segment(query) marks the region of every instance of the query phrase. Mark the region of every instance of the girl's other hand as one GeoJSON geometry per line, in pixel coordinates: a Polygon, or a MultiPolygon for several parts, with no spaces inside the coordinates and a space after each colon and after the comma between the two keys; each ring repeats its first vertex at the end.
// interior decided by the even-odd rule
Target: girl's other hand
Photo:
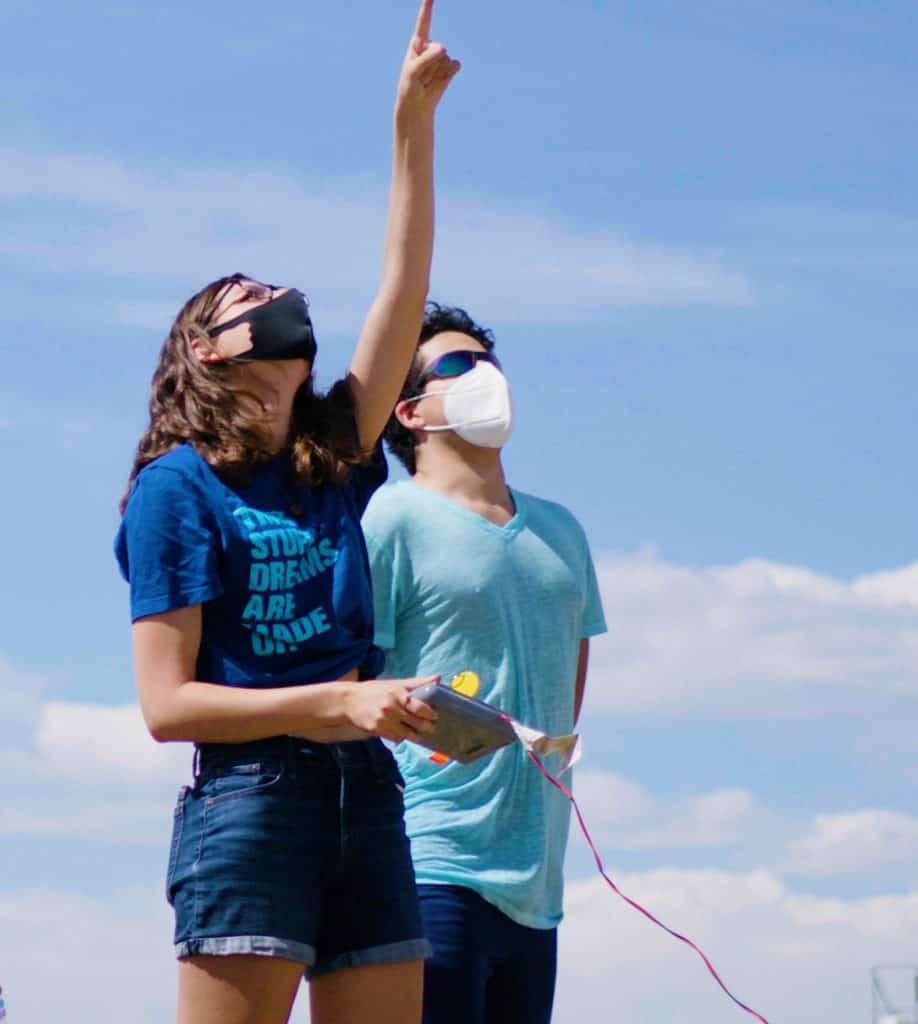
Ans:
{"type": "Polygon", "coordinates": [[[429,705],[412,696],[412,691],[423,685],[440,680],[438,675],[433,677],[392,680],[375,680],[352,684],[349,688],[345,701],[345,712],[352,725],[373,735],[396,742],[417,737],[432,730],[437,714],[429,705]]]}

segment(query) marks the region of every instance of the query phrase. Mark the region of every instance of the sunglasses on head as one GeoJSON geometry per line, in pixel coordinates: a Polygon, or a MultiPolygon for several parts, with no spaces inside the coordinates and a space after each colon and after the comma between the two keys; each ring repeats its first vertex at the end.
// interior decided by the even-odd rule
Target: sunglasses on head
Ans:
{"type": "Polygon", "coordinates": [[[239,286],[243,289],[244,295],[243,299],[238,301],[250,300],[269,301],[277,289],[276,285],[269,285],[253,281],[240,273],[236,273],[229,278],[227,283],[216,299],[204,324],[208,327],[208,334],[213,337],[224,331],[229,327],[235,325],[235,321],[215,326],[211,326],[220,312],[226,298],[234,287],[239,286]]]}
{"type": "Polygon", "coordinates": [[[422,371],[417,380],[415,386],[417,390],[421,389],[432,379],[446,379],[458,377],[472,370],[479,361],[489,362],[499,370],[502,366],[496,356],[487,351],[469,350],[458,350],[446,353],[434,359],[432,363],[422,371]]]}

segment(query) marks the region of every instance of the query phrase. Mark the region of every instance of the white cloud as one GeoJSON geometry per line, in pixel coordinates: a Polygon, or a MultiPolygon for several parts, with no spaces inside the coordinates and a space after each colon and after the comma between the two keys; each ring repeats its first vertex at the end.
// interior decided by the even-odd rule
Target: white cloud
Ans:
{"type": "MultiPolygon", "coordinates": [[[[875,963],[918,961],[918,892],[863,900],[833,900],[794,891],[767,872],[676,871],[672,869],[619,877],[623,893],[640,902],[670,927],[688,936],[703,949],[734,994],[773,1022],[831,1021],[835,1024],[861,1024],[870,1018],[869,970],[875,963]]],[[[559,986],[555,1020],[560,1024],[575,1024],[577,1020],[676,1021],[680,1024],[728,1024],[750,1019],[726,998],[697,955],[627,906],[598,879],[568,884],[565,921],[561,930],[559,986]]]]}
{"type": "MultiPolygon", "coordinates": [[[[26,750],[0,755],[0,833],[10,836],[37,835],[161,844],[170,820],[170,810],[177,788],[190,780],[191,752],[188,744],[156,744],[148,734],[137,707],[48,702],[42,705],[26,750]]],[[[740,856],[743,861],[796,875],[816,877],[855,876],[864,879],[895,866],[906,870],[914,863],[913,851],[918,835],[918,821],[903,814],[867,808],[836,815],[823,815],[803,824],[779,817],[743,788],[724,788],[676,799],[656,795],[620,775],[602,771],[581,771],[576,774],[575,791],[593,837],[601,849],[666,852],[705,850],[740,856]]]]}
{"type": "Polygon", "coordinates": [[[42,762],[43,774],[54,777],[103,782],[108,785],[151,786],[177,782],[189,760],[188,746],[183,744],[157,744],[150,736],[137,705],[113,706],[52,702],[44,705],[35,738],[36,750],[42,762]]]}
{"type": "MultiPolygon", "coordinates": [[[[610,872],[624,892],[703,947],[734,992],[773,1020],[828,1020],[851,1024],[867,1019],[869,966],[879,961],[917,959],[918,892],[861,900],[827,899],[789,888],[772,869],[748,872],[664,870],[622,875],[610,864],[610,872]]],[[[122,890],[100,899],[76,892],[71,887],[0,894],[0,977],[10,1010],[25,1019],[50,1020],[65,1015],[76,1024],[98,1019],[100,992],[128,1019],[153,1022],[173,1015],[175,969],[169,944],[170,915],[158,887],[122,890]],[[61,964],[53,988],[47,986],[47,963],[61,964]]],[[[136,708],[51,703],[43,705],[34,728],[31,757],[17,780],[3,772],[0,806],[14,814],[7,836],[29,832],[57,842],[69,835],[164,843],[174,768],[184,775],[188,767],[169,760],[182,752],[149,741],[136,708]]],[[[621,902],[598,880],[569,882],[555,1021],[674,1019],[676,1006],[681,1024],[724,1024],[743,1018],[718,989],[695,954],[661,932],[621,902]]],[[[575,785],[589,823],[599,835],[629,849],[714,849],[754,842],[757,833],[783,825],[743,789],[726,789],[675,799],[659,796],[613,773],[579,772],[575,785]]],[[[888,861],[891,845],[900,863],[914,847],[918,822],[898,813],[866,810],[820,817],[796,832],[783,867],[806,874],[868,873],[888,861]]],[[[302,994],[293,1019],[307,1020],[306,999],[302,994]]]]}
{"type": "MultiPolygon", "coordinates": [[[[11,732],[17,734],[18,750],[10,744],[0,755],[0,832],[6,836],[39,835],[161,844],[177,789],[190,779],[191,753],[189,744],[156,744],[149,736],[137,705],[108,706],[85,703],[39,702],[35,697],[11,732]]],[[[904,814],[867,807],[796,823],[773,812],[747,790],[733,786],[674,799],[656,794],[613,772],[578,771],[575,792],[594,837],[603,849],[664,852],[706,850],[795,875],[819,877],[868,876],[898,868],[897,879],[912,865],[918,821],[904,814]]],[[[9,727],[10,695],[22,684],[18,676],[8,674],[0,688],[0,700],[5,700],[9,727]]]]}
{"type": "Polygon", "coordinates": [[[721,789],[683,799],[659,799],[645,789],[611,772],[597,771],[578,771],[575,781],[575,794],[594,839],[617,850],[661,850],[712,849],[744,845],[755,847],[761,838],[768,836],[771,842],[789,827],[755,800],[749,792],[740,788],[721,789]]]}
{"type": "Polygon", "coordinates": [[[878,572],[861,577],[852,585],[855,592],[867,599],[890,606],[905,604],[918,608],[918,563],[900,569],[878,572]]]}
{"type": "MultiPolygon", "coordinates": [[[[162,308],[174,313],[191,284],[237,269],[305,284],[325,330],[355,329],[359,325],[380,272],[386,193],[381,186],[342,180],[334,193],[316,186],[308,190],[291,178],[269,172],[227,173],[212,171],[175,175],[143,173],[112,160],[72,156],[41,156],[9,151],[0,153],[0,200],[66,202],[75,207],[70,218],[81,227],[72,240],[61,238],[56,217],[42,234],[40,217],[32,217],[28,238],[7,237],[0,251],[49,273],[97,272],[150,281],[181,282],[181,288],[153,301],[118,298],[109,314],[123,322],[147,327],[162,308]]],[[[544,215],[509,211],[483,201],[458,202],[443,198],[438,205],[438,234],[433,289],[488,310],[489,320],[570,320],[618,306],[746,305],[755,300],[752,285],[742,273],[725,268],[716,254],[632,242],[609,230],[577,231],[544,215]]]]}
{"type": "Polygon", "coordinates": [[[639,555],[601,558],[598,569],[610,633],[595,641],[588,698],[594,711],[651,711],[672,715],[688,711],[718,714],[788,716],[867,712],[894,717],[898,706],[910,704],[918,692],[918,567],[912,566],[847,582],[794,567],[753,560],[729,566],[701,568],[669,564],[650,551],[639,555]]]}
{"type": "MultiPolygon", "coordinates": [[[[773,1022],[831,1021],[835,1024],[861,1024],[870,1019],[869,970],[876,962],[918,962],[918,893],[859,900],[826,899],[792,889],[766,872],[677,871],[672,869],[617,877],[623,891],[703,948],[732,992],[773,1022]]],[[[171,914],[158,887],[119,888],[100,898],[53,887],[0,894],[0,977],[11,1020],[96,1022],[109,1006],[117,1006],[119,1019],[151,1023],[174,1018],[176,971],[171,948],[171,914]]],[[[565,919],[561,929],[555,1024],[576,1024],[580,1021],[677,1021],[681,1024],[734,1024],[749,1019],[723,995],[697,955],[627,906],[598,879],[568,884],[565,919]]],[[[309,1020],[304,987],[292,1019],[297,1022],[309,1020]]]]}
{"type": "MultiPolygon", "coordinates": [[[[121,1020],[139,1024],[156,1024],[175,1019],[176,991],[176,963],[172,950],[172,914],[158,888],[120,888],[103,898],[91,897],[62,888],[29,889],[14,893],[0,892],[0,979],[10,1021],[66,1021],[70,1024],[95,1024],[100,1020],[121,1020]]],[[[309,1022],[308,1001],[304,985],[290,1020],[297,1022],[309,1022]]]]}
{"type": "MultiPolygon", "coordinates": [[[[603,771],[581,771],[576,774],[574,792],[590,833],[601,852],[637,850],[667,855],[668,860],[687,851],[708,850],[708,858],[766,869],[777,874],[818,879],[849,878],[863,882],[872,878],[889,886],[900,882],[917,883],[918,818],[887,809],[863,808],[832,814],[822,814],[805,821],[796,821],[773,812],[746,790],[739,788],[720,789],[676,799],[656,795],[617,774],[603,771]]],[[[589,859],[579,836],[573,836],[569,867],[577,866],[578,876],[589,859]]]]}
{"type": "Polygon", "coordinates": [[[749,305],[755,300],[752,285],[742,274],[725,270],[717,258],[669,247],[638,244],[610,234],[578,232],[546,218],[491,209],[482,204],[443,204],[432,294],[442,285],[448,293],[472,296],[462,301],[497,311],[496,318],[525,322],[534,319],[562,320],[588,317],[603,309],[633,306],[749,305]]]}
{"type": "Polygon", "coordinates": [[[175,1017],[175,970],[172,964],[168,907],[158,891],[121,890],[105,901],[92,899],[66,889],[40,889],[0,894],[0,978],[10,1021],[48,1022],[58,1020],[86,1023],[111,1017],[146,1024],[157,1024],[175,1017]]]}
{"type": "Polygon", "coordinates": [[[0,656],[0,749],[20,748],[24,737],[30,736],[38,721],[41,713],[41,697],[49,679],[37,673],[23,671],[0,656]]]}
{"type": "Polygon", "coordinates": [[[910,868],[917,878],[916,851],[918,847],[918,818],[894,811],[879,809],[868,809],[845,813],[817,816],[809,830],[791,843],[787,862],[783,865],[785,872],[813,877],[853,876],[861,877],[867,872],[898,866],[910,868]]]}
{"type": "Polygon", "coordinates": [[[109,707],[101,705],[30,701],[15,721],[11,716],[10,696],[15,694],[20,678],[14,675],[13,680],[0,678],[0,701],[4,701],[3,726],[12,739],[0,749],[0,837],[35,835],[162,844],[171,819],[171,809],[178,787],[189,780],[192,755],[188,744],[156,744],[148,734],[137,706],[109,707]]]}

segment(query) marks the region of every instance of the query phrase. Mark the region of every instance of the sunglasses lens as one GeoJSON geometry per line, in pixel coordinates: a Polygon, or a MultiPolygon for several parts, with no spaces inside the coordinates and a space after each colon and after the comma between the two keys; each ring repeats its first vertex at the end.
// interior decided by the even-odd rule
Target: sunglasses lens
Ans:
{"type": "Polygon", "coordinates": [[[254,299],[263,300],[272,296],[272,287],[261,283],[247,280],[244,280],[237,283],[244,293],[245,300],[254,299]]]}
{"type": "Polygon", "coordinates": [[[459,350],[446,353],[433,361],[426,370],[422,372],[417,381],[416,386],[422,389],[431,379],[451,379],[462,375],[473,369],[479,361],[489,362],[501,370],[501,364],[492,353],[468,350],[459,350]]]}
{"type": "Polygon", "coordinates": [[[470,352],[458,351],[445,354],[437,360],[432,368],[435,375],[442,378],[449,378],[461,375],[469,371],[475,364],[474,354],[470,352]]]}

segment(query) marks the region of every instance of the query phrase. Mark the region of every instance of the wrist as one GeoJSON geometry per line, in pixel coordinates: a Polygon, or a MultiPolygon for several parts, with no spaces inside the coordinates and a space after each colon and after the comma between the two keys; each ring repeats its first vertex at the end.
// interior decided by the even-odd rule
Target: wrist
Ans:
{"type": "Polygon", "coordinates": [[[399,100],[396,104],[393,116],[394,129],[397,137],[410,138],[427,138],[432,135],[434,126],[434,110],[420,107],[410,102],[399,100]]]}
{"type": "Polygon", "coordinates": [[[336,687],[336,698],[334,702],[335,714],[335,724],[350,726],[357,725],[354,718],[355,712],[355,702],[357,695],[357,684],[347,681],[332,684],[336,687]]]}
{"type": "Polygon", "coordinates": [[[296,710],[297,733],[302,733],[327,728],[349,725],[350,721],[346,711],[347,696],[351,685],[344,680],[324,683],[310,684],[298,688],[300,692],[297,699],[296,710]]]}

